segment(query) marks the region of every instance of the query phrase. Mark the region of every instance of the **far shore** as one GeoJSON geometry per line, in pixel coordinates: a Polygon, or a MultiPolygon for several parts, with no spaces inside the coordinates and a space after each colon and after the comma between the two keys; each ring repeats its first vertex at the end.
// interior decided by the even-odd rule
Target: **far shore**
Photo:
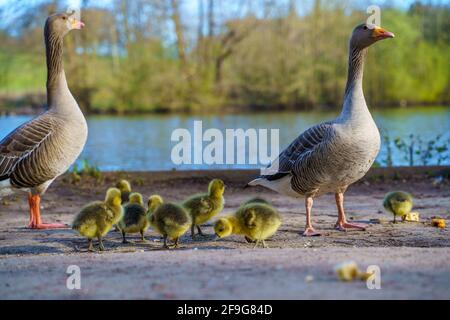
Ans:
{"type": "MultiPolygon", "coordinates": [[[[202,115],[206,114],[210,115],[237,114],[256,113],[254,112],[263,113],[288,112],[297,111],[328,112],[340,110],[340,101],[334,105],[306,105],[302,104],[294,106],[275,105],[271,106],[246,105],[226,106],[214,106],[202,108],[182,108],[174,110],[167,108],[162,108],[147,110],[145,108],[134,110],[127,110],[126,108],[117,111],[116,107],[101,109],[92,108],[92,110],[87,110],[81,105],[84,113],[89,116],[101,115],[110,116],[126,116],[149,115],[159,115],[163,114],[172,115],[176,114],[181,115],[202,115]]],[[[0,116],[13,116],[17,115],[26,116],[34,116],[46,111],[45,98],[39,95],[39,98],[35,97],[22,96],[13,98],[0,94],[0,116]]],[[[411,108],[421,106],[437,106],[450,107],[450,102],[415,102],[397,101],[399,102],[380,103],[376,103],[376,107],[371,109],[379,110],[391,108],[411,108]]],[[[369,101],[369,106],[374,104],[369,101]]]]}
{"type": "MultiPolygon", "coordinates": [[[[219,178],[224,180],[231,181],[236,185],[240,184],[244,185],[259,175],[259,170],[251,169],[215,169],[213,170],[182,170],[138,171],[115,171],[101,172],[107,176],[125,176],[129,175],[135,177],[139,177],[139,175],[143,175],[147,181],[152,182],[176,179],[197,179],[201,177],[208,178],[219,178]]],[[[417,179],[439,177],[450,179],[450,166],[399,166],[395,167],[372,167],[359,183],[364,183],[364,181],[387,180],[417,179]]]]}

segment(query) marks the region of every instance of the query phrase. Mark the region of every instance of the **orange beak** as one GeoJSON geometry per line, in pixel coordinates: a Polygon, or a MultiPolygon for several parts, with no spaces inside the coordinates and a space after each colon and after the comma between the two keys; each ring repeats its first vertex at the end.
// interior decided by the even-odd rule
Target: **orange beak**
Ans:
{"type": "Polygon", "coordinates": [[[380,27],[375,26],[372,32],[372,37],[379,39],[394,38],[395,36],[393,33],[386,30],[380,27]]]}
{"type": "Polygon", "coordinates": [[[75,19],[73,19],[71,23],[71,28],[74,29],[82,29],[85,25],[84,23],[75,19]]]}

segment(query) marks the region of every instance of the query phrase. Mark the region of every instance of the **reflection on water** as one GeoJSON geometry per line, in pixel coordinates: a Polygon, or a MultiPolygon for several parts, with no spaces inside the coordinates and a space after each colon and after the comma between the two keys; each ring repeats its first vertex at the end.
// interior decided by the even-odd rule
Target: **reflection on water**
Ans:
{"type": "MultiPolygon", "coordinates": [[[[281,148],[286,146],[305,129],[318,122],[331,119],[339,113],[311,112],[286,112],[284,113],[269,113],[234,115],[156,115],[123,117],[109,116],[93,116],[88,119],[89,133],[88,143],[80,158],[87,158],[92,164],[98,165],[102,170],[169,170],[174,168],[179,169],[205,169],[253,168],[258,167],[253,165],[174,165],[171,160],[171,151],[176,142],[171,142],[171,133],[178,128],[186,128],[191,131],[195,120],[201,120],[203,124],[203,132],[210,128],[216,128],[225,133],[225,129],[249,128],[262,129],[279,129],[281,148]]],[[[387,133],[391,138],[400,137],[407,138],[411,133],[418,134],[425,139],[432,139],[438,134],[444,134],[446,138],[450,138],[449,126],[450,122],[450,109],[443,107],[421,107],[409,109],[390,109],[374,111],[374,117],[382,134],[387,133]]],[[[24,116],[0,117],[0,139],[16,127],[31,118],[24,116]]],[[[402,155],[394,152],[393,157],[395,164],[407,164],[402,155]]],[[[386,149],[383,144],[378,160],[386,159],[386,149]]]]}

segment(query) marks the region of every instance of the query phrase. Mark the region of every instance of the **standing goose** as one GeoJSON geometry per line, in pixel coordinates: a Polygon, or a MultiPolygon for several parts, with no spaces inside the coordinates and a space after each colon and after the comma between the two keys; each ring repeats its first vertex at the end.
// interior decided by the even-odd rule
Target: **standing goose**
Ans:
{"type": "Polygon", "coordinates": [[[42,224],[40,213],[40,197],[57,177],[64,173],[77,158],[84,147],[87,137],[87,126],[86,121],[77,103],[68,88],[62,62],[63,46],[63,38],[70,30],[83,28],[84,24],[73,18],[73,14],[64,13],[51,15],[46,21],[44,32],[46,48],[47,70],[47,93],[48,111],[17,128],[0,142],[0,197],[13,193],[19,190],[29,192],[30,219],[28,227],[34,229],[44,229],[66,227],[62,224],[42,224]]]}
{"type": "Polygon", "coordinates": [[[295,197],[305,197],[306,215],[306,226],[303,236],[316,236],[321,234],[312,227],[310,216],[313,203],[313,198],[329,192],[335,193],[335,198],[338,211],[338,219],[335,227],[339,230],[345,231],[348,227],[365,231],[365,225],[348,223],[345,216],[343,204],[344,196],[347,187],[364,176],[373,163],[379,151],[380,145],[380,137],[378,129],[368,109],[364,98],[362,85],[364,60],[369,46],[382,39],[393,38],[394,34],[374,25],[368,24],[361,24],[354,29],[349,42],[349,58],[348,77],[345,92],[342,112],[336,119],[313,126],[304,132],[285,149],[268,169],[270,175],[263,175],[247,184],[251,186],[260,185],[283,194],[295,197]]]}

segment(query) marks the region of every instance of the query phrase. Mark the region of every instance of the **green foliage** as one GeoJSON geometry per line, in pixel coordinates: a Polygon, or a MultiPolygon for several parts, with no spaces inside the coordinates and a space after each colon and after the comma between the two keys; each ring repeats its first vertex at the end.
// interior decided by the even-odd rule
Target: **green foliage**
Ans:
{"type": "Polygon", "coordinates": [[[98,167],[90,164],[90,163],[87,159],[83,159],[79,161],[81,162],[80,166],[79,163],[75,163],[70,171],[71,178],[71,182],[74,184],[78,184],[83,178],[84,177],[89,177],[94,178],[97,184],[98,184],[102,183],[104,178],[102,173],[98,167]]]}
{"type": "Polygon", "coordinates": [[[438,134],[436,137],[429,140],[425,140],[419,135],[410,134],[407,139],[398,137],[393,140],[387,135],[383,135],[383,142],[386,147],[386,155],[382,162],[385,166],[394,166],[393,157],[393,152],[397,152],[400,156],[409,166],[420,165],[426,166],[431,165],[441,165],[448,164],[447,162],[450,158],[450,139],[445,139],[442,134],[438,134]]]}
{"type": "MultiPolygon", "coordinates": [[[[341,103],[347,75],[348,39],[353,27],[367,18],[366,13],[344,2],[333,0],[315,1],[314,9],[301,16],[272,1],[257,2],[278,13],[255,19],[256,13],[250,12],[237,18],[218,19],[214,32],[201,32],[195,37],[186,25],[195,22],[179,7],[183,28],[177,30],[173,28],[177,21],[166,9],[176,2],[138,0],[123,7],[119,1],[106,8],[86,7],[82,14],[88,28],[80,32],[74,32],[65,39],[65,66],[69,84],[81,107],[92,113],[121,113],[199,111],[206,112],[231,107],[265,109],[338,107],[341,103]]],[[[382,26],[395,33],[397,38],[379,43],[370,48],[364,77],[366,98],[372,106],[426,103],[445,103],[450,101],[450,10],[448,6],[424,5],[417,1],[407,10],[382,8],[382,26]]],[[[18,32],[13,37],[7,27],[0,31],[0,40],[4,44],[0,50],[0,96],[38,91],[45,93],[45,61],[41,24],[35,22],[8,26],[18,32]]],[[[29,7],[31,17],[25,16],[16,19],[26,21],[45,16],[49,10],[44,0],[40,8],[29,7]]]]}

